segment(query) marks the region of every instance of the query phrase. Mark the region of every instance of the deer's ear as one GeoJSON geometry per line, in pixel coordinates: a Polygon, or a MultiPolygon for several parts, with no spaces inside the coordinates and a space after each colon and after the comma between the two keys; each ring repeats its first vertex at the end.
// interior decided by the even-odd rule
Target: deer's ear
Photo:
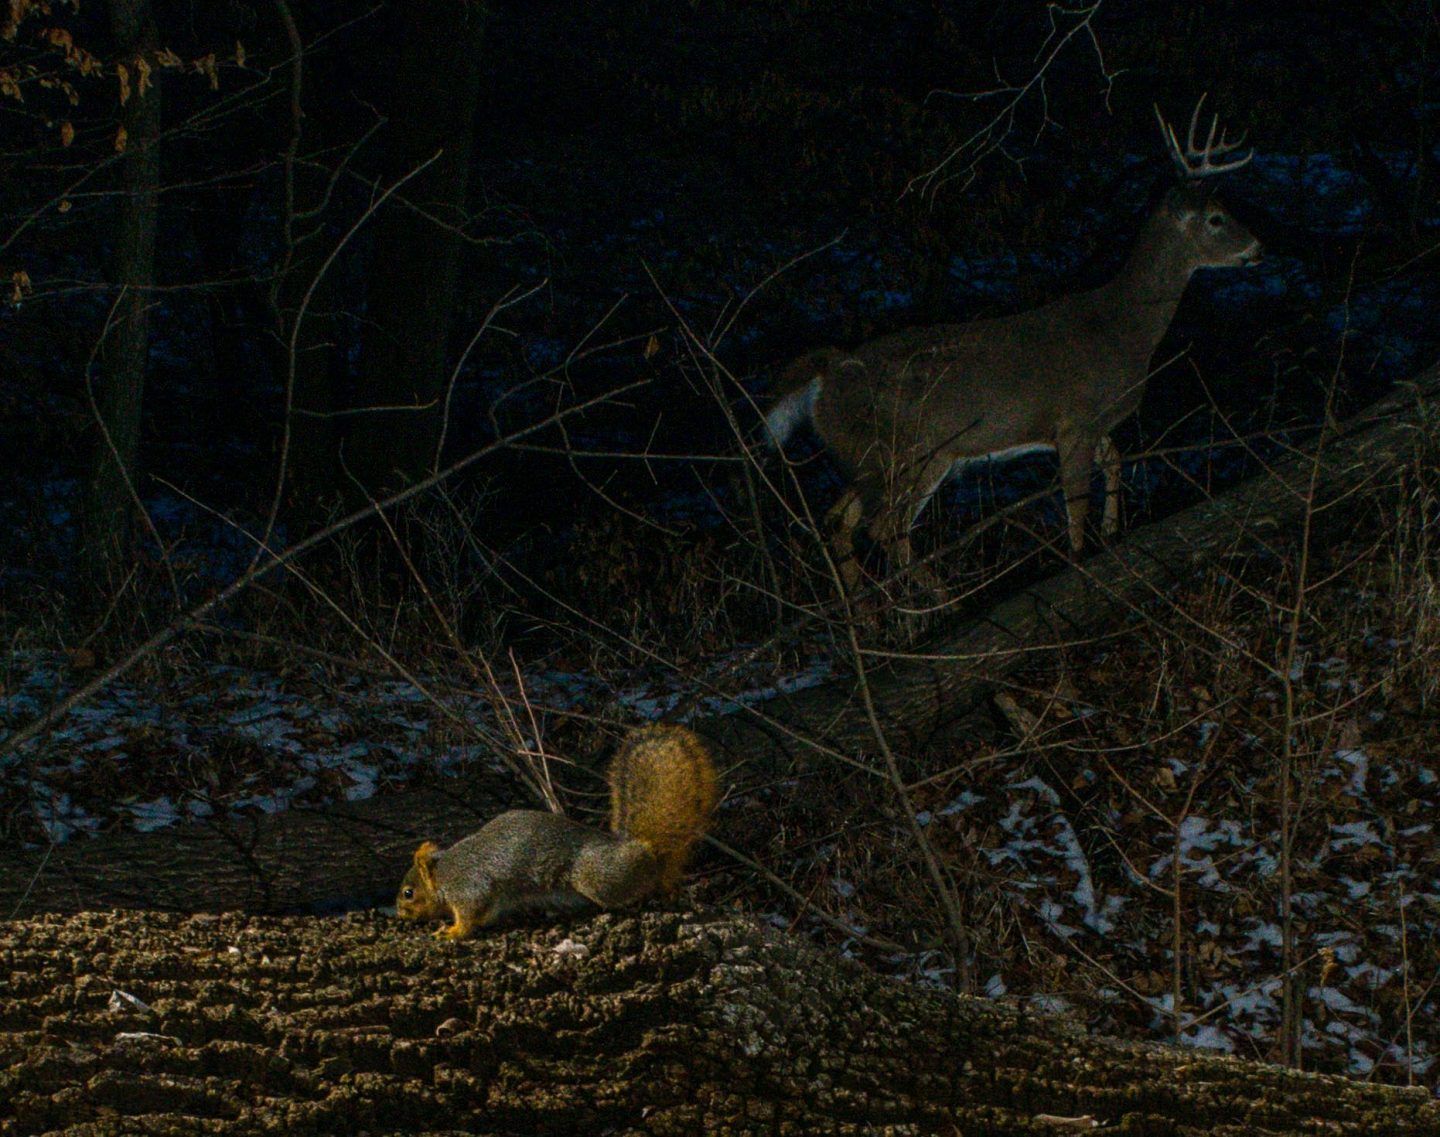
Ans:
{"type": "Polygon", "coordinates": [[[435,885],[434,869],[432,863],[434,855],[440,850],[434,842],[426,841],[419,846],[414,854],[413,861],[414,869],[427,889],[434,891],[435,885]]]}

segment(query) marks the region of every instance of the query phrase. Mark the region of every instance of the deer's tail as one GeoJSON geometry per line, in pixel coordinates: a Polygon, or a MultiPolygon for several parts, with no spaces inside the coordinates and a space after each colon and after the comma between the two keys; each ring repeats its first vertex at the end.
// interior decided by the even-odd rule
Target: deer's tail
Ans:
{"type": "Polygon", "coordinates": [[[768,440],[776,448],[782,446],[800,424],[813,418],[816,402],[822,391],[825,380],[841,355],[835,348],[821,348],[802,355],[785,368],[777,381],[773,397],[764,417],[768,440]]]}

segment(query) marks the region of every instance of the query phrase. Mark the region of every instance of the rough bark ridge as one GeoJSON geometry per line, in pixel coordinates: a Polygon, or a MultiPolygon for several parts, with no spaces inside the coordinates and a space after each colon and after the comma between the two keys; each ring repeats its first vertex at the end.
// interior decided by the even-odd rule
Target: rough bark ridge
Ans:
{"type": "Polygon", "coordinates": [[[10,981],[0,1006],[0,1134],[314,1134],[372,1132],[503,1134],[1051,1134],[1089,1126],[1059,1120],[1090,1117],[1115,1134],[1351,1134],[1380,1137],[1440,1132],[1440,1107],[1424,1094],[1089,1036],[1066,1023],[888,981],[747,922],[674,911],[599,917],[562,927],[535,925],[455,945],[433,942],[423,930],[372,915],[326,920],[115,912],[42,917],[5,926],[0,957],[10,981]]]}

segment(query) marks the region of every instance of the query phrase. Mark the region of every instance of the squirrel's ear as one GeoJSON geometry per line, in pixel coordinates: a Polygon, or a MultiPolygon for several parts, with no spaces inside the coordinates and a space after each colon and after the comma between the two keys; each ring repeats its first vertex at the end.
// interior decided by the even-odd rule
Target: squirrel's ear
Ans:
{"type": "Polygon", "coordinates": [[[433,855],[440,850],[434,842],[426,841],[419,846],[414,855],[413,861],[415,869],[424,884],[433,891],[434,885],[434,874],[432,862],[433,855]]]}

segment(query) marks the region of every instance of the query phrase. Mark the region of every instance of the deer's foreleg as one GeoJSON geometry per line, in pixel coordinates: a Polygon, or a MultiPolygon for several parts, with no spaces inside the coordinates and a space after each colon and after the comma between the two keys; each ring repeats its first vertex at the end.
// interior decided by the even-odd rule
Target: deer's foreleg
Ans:
{"type": "Polygon", "coordinates": [[[1120,490],[1121,486],[1121,455],[1108,435],[1103,435],[1094,451],[1094,462],[1104,471],[1105,499],[1101,529],[1102,537],[1112,537],[1119,529],[1120,490]]]}
{"type": "Polygon", "coordinates": [[[1057,440],[1062,490],[1066,502],[1069,524],[1069,542],[1072,555],[1078,555],[1083,548],[1086,517],[1088,513],[1090,488],[1097,446],[1093,435],[1084,436],[1062,432],[1057,440]]]}
{"type": "Polygon", "coordinates": [[[860,493],[851,486],[828,511],[825,518],[826,537],[841,585],[847,593],[854,594],[859,587],[862,575],[855,540],[864,512],[860,493]]]}

